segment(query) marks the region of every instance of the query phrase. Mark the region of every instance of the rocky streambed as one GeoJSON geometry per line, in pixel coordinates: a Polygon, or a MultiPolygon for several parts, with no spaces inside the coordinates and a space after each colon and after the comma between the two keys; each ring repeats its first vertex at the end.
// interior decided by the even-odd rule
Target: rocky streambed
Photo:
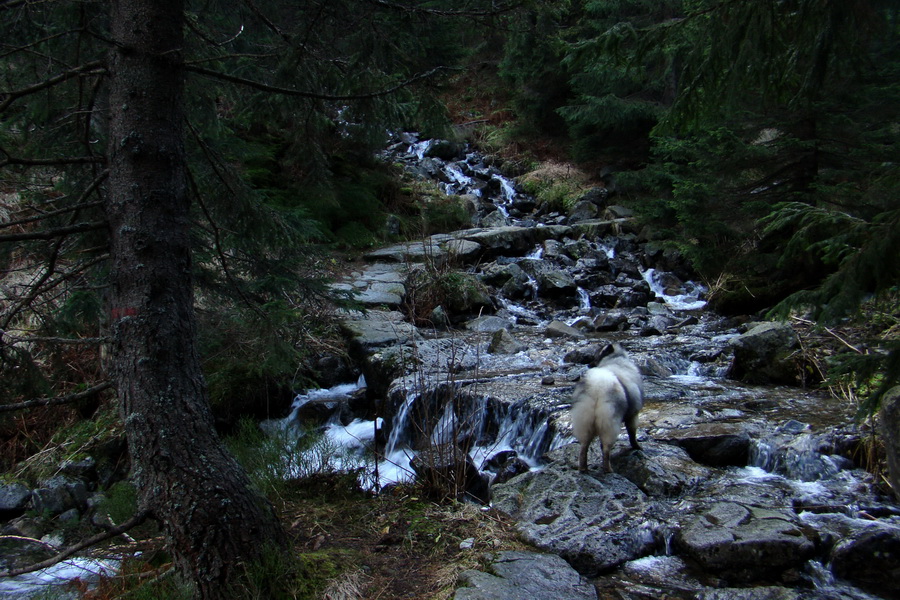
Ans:
{"type": "Polygon", "coordinates": [[[347,312],[345,327],[366,385],[343,398],[300,396],[293,419],[342,406],[327,426],[333,436],[379,452],[378,485],[417,476],[449,494],[490,505],[514,517],[524,538],[546,554],[497,554],[489,571],[464,574],[456,598],[593,597],[638,598],[897,598],[900,575],[900,509],[859,464],[861,437],[848,406],[823,393],[803,388],[798,335],[786,324],[727,319],[704,309],[702,286],[695,284],[676,256],[641,238],[624,209],[610,205],[606,190],[591,190],[570,214],[552,214],[517,192],[493,161],[458,146],[405,140],[394,147],[392,157],[423,176],[436,177],[471,206],[473,228],[374,251],[337,287],[354,292],[366,310],[347,312]],[[589,474],[576,471],[577,447],[569,433],[568,410],[572,387],[607,341],[621,341],[639,365],[646,379],[647,401],[640,420],[640,453],[621,440],[612,453],[613,474],[601,474],[599,446],[592,448],[589,474]],[[445,285],[442,297],[423,292],[437,281],[445,285]],[[440,146],[441,156],[427,151],[440,146]]]}
{"type": "MultiPolygon", "coordinates": [[[[861,465],[864,436],[853,421],[854,408],[813,389],[803,389],[798,335],[786,324],[728,319],[704,308],[703,293],[677,255],[644,238],[607,188],[590,189],[566,214],[554,213],[519,191],[501,161],[448,142],[421,141],[408,136],[390,147],[387,158],[439,183],[469,208],[473,227],[372,251],[335,287],[353,293],[361,308],[342,315],[353,362],[323,355],[319,364],[325,389],[299,395],[290,416],[270,425],[284,428],[313,423],[357,457],[365,485],[379,488],[413,476],[430,483],[434,493],[480,503],[511,515],[535,552],[489,552],[489,568],[462,574],[455,598],[590,598],[855,599],[900,597],[900,508],[861,465]],[[639,427],[640,453],[621,440],[612,452],[613,474],[603,474],[596,442],[586,474],[576,471],[578,447],[569,433],[568,410],[573,386],[608,341],[618,341],[631,353],[645,377],[647,397],[639,427]]],[[[13,485],[0,487],[0,516],[19,515],[29,501],[57,514],[86,515],[101,498],[93,492],[114,469],[103,462],[74,466],[36,491],[13,485]]],[[[28,530],[34,520],[21,515],[4,525],[7,534],[39,538],[47,532],[28,530]]],[[[0,597],[21,592],[0,587],[0,597]]]]}

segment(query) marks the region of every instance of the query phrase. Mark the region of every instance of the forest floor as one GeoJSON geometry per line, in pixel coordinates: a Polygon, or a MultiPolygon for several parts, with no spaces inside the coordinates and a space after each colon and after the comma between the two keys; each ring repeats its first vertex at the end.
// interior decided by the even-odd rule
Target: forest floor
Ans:
{"type": "Polygon", "coordinates": [[[468,503],[434,501],[419,497],[416,488],[396,487],[375,497],[351,490],[329,490],[338,480],[322,480],[318,489],[304,480],[302,491],[283,505],[282,514],[298,553],[309,568],[308,573],[332,574],[330,581],[324,583],[323,598],[428,599],[452,598],[458,574],[467,569],[479,568],[485,551],[522,549],[526,546],[518,538],[513,521],[503,514],[468,503]]]}

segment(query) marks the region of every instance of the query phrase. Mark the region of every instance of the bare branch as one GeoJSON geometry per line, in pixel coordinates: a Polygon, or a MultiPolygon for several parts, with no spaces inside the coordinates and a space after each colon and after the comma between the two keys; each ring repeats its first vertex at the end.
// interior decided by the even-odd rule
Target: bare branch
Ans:
{"type": "Polygon", "coordinates": [[[20,158],[12,156],[0,147],[0,152],[6,155],[6,159],[0,161],[0,167],[11,165],[44,166],[56,166],[72,164],[84,164],[101,163],[105,162],[105,158],[101,156],[64,157],[52,158],[20,158]]]}
{"type": "Polygon", "coordinates": [[[7,92],[3,101],[0,105],[0,112],[5,111],[16,99],[27,96],[50,87],[52,87],[69,79],[87,73],[100,74],[104,70],[94,71],[103,67],[103,62],[98,60],[74,68],[38,83],[20,89],[7,92]]]}
{"type": "Polygon", "coordinates": [[[0,243],[33,240],[48,240],[73,234],[105,228],[108,224],[104,221],[91,222],[81,223],[69,226],[54,228],[38,231],[25,232],[13,234],[0,235],[0,243]]]}
{"type": "Polygon", "coordinates": [[[86,539],[64,550],[56,556],[41,562],[17,569],[10,570],[0,573],[0,577],[11,577],[32,572],[52,566],[65,560],[81,550],[89,547],[122,534],[145,521],[149,515],[149,511],[140,511],[130,519],[120,525],[109,530],[86,539]]]}
{"type": "Polygon", "coordinates": [[[210,77],[249,87],[267,92],[291,96],[333,101],[342,100],[359,100],[375,98],[385,96],[393,93],[416,82],[433,76],[440,71],[451,69],[448,67],[440,66],[415,76],[387,89],[375,92],[353,95],[330,95],[279,87],[203,68],[196,65],[186,65],[186,70],[210,77]]]}
{"type": "Polygon", "coordinates": [[[87,338],[74,338],[52,337],[28,336],[21,336],[5,331],[2,335],[14,342],[43,343],[65,344],[78,345],[97,345],[109,342],[111,340],[107,337],[87,338]]]}
{"type": "Polygon", "coordinates": [[[86,208],[92,208],[102,204],[102,200],[87,203],[85,200],[109,175],[109,170],[104,170],[98,176],[84,191],[78,199],[73,205],[60,209],[40,214],[35,216],[0,224],[0,228],[3,228],[21,225],[33,222],[86,208]]]}
{"type": "Polygon", "coordinates": [[[273,22],[250,0],[244,0],[244,3],[251,11],[255,15],[273,32],[290,45],[291,41],[290,36],[282,30],[273,22]]]}
{"type": "Polygon", "coordinates": [[[91,208],[102,205],[102,200],[91,202],[81,203],[29,217],[18,220],[5,223],[0,223],[0,228],[7,228],[34,222],[82,209],[91,208]]]}
{"type": "Polygon", "coordinates": [[[0,413],[27,409],[36,407],[49,406],[54,406],[72,403],[83,399],[92,397],[112,387],[112,382],[106,381],[84,391],[62,396],[51,398],[36,399],[15,403],[0,405],[0,413]]]}

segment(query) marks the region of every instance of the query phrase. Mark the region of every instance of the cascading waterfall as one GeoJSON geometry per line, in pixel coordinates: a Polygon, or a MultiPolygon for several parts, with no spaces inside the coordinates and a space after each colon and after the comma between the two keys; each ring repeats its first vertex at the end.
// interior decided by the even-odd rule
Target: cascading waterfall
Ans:
{"type": "Polygon", "coordinates": [[[663,285],[659,278],[659,272],[653,268],[649,268],[641,274],[650,286],[652,292],[657,296],[663,299],[667,305],[676,310],[695,310],[703,308],[707,304],[705,300],[699,299],[707,291],[703,286],[694,282],[690,281],[684,283],[683,293],[674,294],[670,294],[663,285]]]}
{"type": "Polygon", "coordinates": [[[591,302],[589,293],[584,289],[580,287],[577,287],[577,292],[579,300],[579,308],[582,312],[586,312],[590,311],[591,307],[591,302]]]}

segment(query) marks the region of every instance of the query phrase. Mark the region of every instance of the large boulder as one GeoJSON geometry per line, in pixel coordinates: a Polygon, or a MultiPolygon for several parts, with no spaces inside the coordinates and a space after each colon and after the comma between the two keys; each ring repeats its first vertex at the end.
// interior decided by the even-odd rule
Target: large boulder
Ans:
{"type": "Polygon", "coordinates": [[[725,573],[731,578],[739,580],[750,579],[767,570],[776,572],[800,566],[811,557],[815,549],[814,541],[808,537],[807,531],[793,510],[760,507],[729,501],[719,501],[688,514],[682,522],[675,541],[678,547],[703,567],[711,571],[725,573]]]}
{"type": "Polygon", "coordinates": [[[686,428],[672,429],[657,437],[657,439],[671,442],[685,449],[692,459],[700,463],[712,466],[747,466],[750,449],[750,434],[746,425],[742,423],[699,423],[686,428]]]}
{"type": "Polygon", "coordinates": [[[554,320],[544,329],[544,335],[551,338],[568,338],[579,339],[587,337],[583,332],[560,321],[554,320]]]}
{"type": "Polygon", "coordinates": [[[885,447],[889,478],[895,496],[900,500],[900,385],[890,389],[881,400],[881,409],[879,415],[881,432],[885,447]]]}
{"type": "Polygon", "coordinates": [[[492,337],[487,351],[492,354],[514,354],[526,350],[527,346],[517,340],[510,334],[508,330],[504,328],[496,331],[492,337]]]}
{"type": "MultiPolygon", "coordinates": [[[[615,452],[620,445],[615,446],[612,461],[615,472],[627,478],[647,494],[653,497],[674,497],[694,489],[702,482],[709,479],[714,475],[712,470],[691,460],[686,451],[680,447],[651,441],[644,441],[641,452],[615,452]]],[[[599,444],[595,444],[590,450],[599,450],[599,444]]]]}
{"type": "Polygon", "coordinates": [[[880,528],[865,532],[856,538],[844,540],[834,548],[831,558],[831,564],[834,574],[843,579],[848,580],[870,592],[889,599],[900,599],[900,542],[900,528],[880,528]]]}
{"type": "Polygon", "coordinates": [[[7,520],[21,515],[25,510],[31,498],[31,490],[21,483],[14,482],[12,483],[0,483],[0,520],[7,520]]]}
{"type": "Polygon", "coordinates": [[[565,560],[556,555],[514,551],[505,551],[491,556],[487,572],[472,570],[461,572],[458,580],[462,587],[458,588],[454,596],[454,600],[520,600],[524,598],[566,600],[596,600],[597,593],[593,586],[573,569],[565,560]]]}
{"type": "Polygon", "coordinates": [[[735,353],[726,377],[754,384],[765,384],[769,383],[793,385],[797,384],[799,371],[794,355],[801,345],[797,334],[789,324],[778,322],[766,322],[757,325],[745,333],[729,341],[735,353]]]}
{"type": "Polygon", "coordinates": [[[88,493],[84,482],[66,476],[58,475],[42,481],[40,486],[32,491],[32,506],[35,511],[55,516],[73,508],[83,511],[87,508],[88,498],[88,493]]]}
{"type": "Polygon", "coordinates": [[[641,517],[648,512],[648,498],[636,485],[620,475],[612,474],[597,478],[557,464],[552,468],[525,473],[493,488],[494,506],[514,518],[525,540],[544,550],[560,555],[583,575],[592,576],[612,569],[630,560],[651,554],[656,546],[653,526],[641,517]],[[634,526],[640,517],[642,526],[634,526]]]}
{"type": "Polygon", "coordinates": [[[342,322],[343,329],[350,341],[351,348],[363,355],[368,354],[380,348],[400,344],[408,343],[422,338],[415,326],[403,320],[403,315],[396,311],[382,311],[370,310],[364,314],[355,314],[342,322]]]}

